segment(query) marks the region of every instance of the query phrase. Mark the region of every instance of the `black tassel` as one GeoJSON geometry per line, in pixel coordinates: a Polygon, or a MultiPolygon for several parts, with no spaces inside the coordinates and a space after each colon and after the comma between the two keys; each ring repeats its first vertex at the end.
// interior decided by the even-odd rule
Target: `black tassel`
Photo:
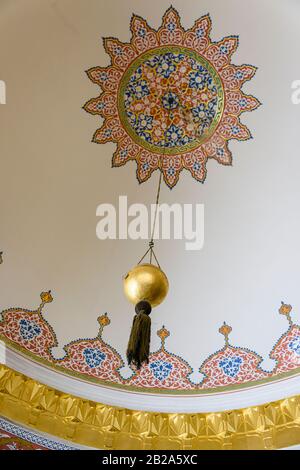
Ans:
{"type": "Polygon", "coordinates": [[[150,344],[151,328],[151,320],[149,316],[152,309],[150,303],[144,300],[137,303],[135,307],[136,314],[133,320],[133,322],[130,336],[127,349],[127,359],[129,365],[133,364],[138,370],[141,366],[144,362],[149,363],[150,344]]]}

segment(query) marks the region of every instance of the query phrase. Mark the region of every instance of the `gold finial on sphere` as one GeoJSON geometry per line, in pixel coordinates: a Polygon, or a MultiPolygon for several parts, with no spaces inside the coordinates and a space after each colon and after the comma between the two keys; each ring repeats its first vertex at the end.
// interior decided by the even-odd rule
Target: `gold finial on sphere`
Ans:
{"type": "Polygon", "coordinates": [[[136,304],[141,301],[144,300],[148,301],[153,308],[163,302],[168,292],[169,286],[168,280],[164,272],[158,267],[152,264],[139,264],[130,270],[124,278],[124,292],[127,298],[131,303],[136,304]]]}

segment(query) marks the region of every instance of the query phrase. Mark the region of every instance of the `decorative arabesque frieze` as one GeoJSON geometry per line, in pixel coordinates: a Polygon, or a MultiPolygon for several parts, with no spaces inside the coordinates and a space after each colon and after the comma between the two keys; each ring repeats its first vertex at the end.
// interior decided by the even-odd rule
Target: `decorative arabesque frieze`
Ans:
{"type": "Polygon", "coordinates": [[[177,392],[183,391],[192,393],[230,387],[243,387],[260,383],[291,374],[299,372],[300,364],[300,327],[291,320],[291,305],[282,303],[279,309],[279,313],[285,316],[289,322],[289,326],[273,347],[270,353],[269,357],[277,362],[272,371],[264,370],[261,365],[263,358],[254,351],[248,348],[232,345],[229,338],[232,328],[224,322],[218,332],[224,336],[224,345],[222,349],[213,352],[200,366],[199,371],[204,375],[200,383],[195,383],[191,378],[193,369],[186,360],[179,355],[169,351],[166,347],[166,342],[170,333],[164,326],[156,332],[161,342],[159,350],[151,352],[149,362],[139,370],[131,367],[132,374],[128,379],[121,375],[125,363],[120,352],[103,339],[103,331],[112,322],[107,314],[102,315],[98,318],[99,330],[95,338],[82,338],[75,340],[64,346],[65,354],[61,359],[56,359],[51,352],[52,348],[59,346],[53,329],[45,318],[43,312],[46,305],[54,300],[50,291],[41,293],[41,303],[36,310],[31,310],[19,308],[12,308],[5,310],[1,313],[0,330],[0,338],[11,347],[31,356],[35,360],[63,372],[97,382],[125,388],[142,390],[149,389],[153,391],[167,390],[177,392]]]}

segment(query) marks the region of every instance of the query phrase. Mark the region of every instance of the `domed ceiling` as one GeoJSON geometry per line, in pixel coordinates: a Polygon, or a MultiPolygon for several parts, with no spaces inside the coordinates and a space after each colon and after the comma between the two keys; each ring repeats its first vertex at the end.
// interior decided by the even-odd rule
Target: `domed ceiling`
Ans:
{"type": "Polygon", "coordinates": [[[152,411],[205,412],[252,406],[300,393],[299,265],[299,175],[298,143],[300,107],[292,100],[294,83],[299,77],[300,34],[298,24],[300,5],[295,1],[252,1],[246,13],[238,0],[218,1],[213,0],[165,2],[78,1],[71,0],[28,2],[6,1],[1,3],[0,36],[4,45],[0,56],[2,80],[6,83],[7,103],[1,106],[1,246],[3,261],[0,267],[1,309],[0,335],[5,345],[6,364],[15,370],[62,391],[107,404],[152,411]],[[147,240],[124,238],[98,240],[96,232],[99,204],[113,204],[119,217],[119,197],[128,196],[127,204],[153,204],[161,168],[163,179],[159,199],[166,204],[202,204],[204,208],[204,243],[200,250],[186,250],[186,240],[156,240],[155,250],[171,285],[165,302],[153,310],[150,363],[137,371],[127,365],[126,348],[134,312],[123,293],[122,278],[147,249],[147,240]]]}

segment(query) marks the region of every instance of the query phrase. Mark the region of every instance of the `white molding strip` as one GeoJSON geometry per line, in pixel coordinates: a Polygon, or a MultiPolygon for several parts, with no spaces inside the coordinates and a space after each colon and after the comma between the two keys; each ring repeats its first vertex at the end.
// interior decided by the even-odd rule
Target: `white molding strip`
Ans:
{"type": "Polygon", "coordinates": [[[269,383],[243,389],[196,395],[154,394],[114,388],[93,383],[72,377],[42,365],[22,355],[9,347],[0,344],[0,357],[1,355],[1,348],[6,347],[6,365],[11,368],[31,378],[60,391],[86,399],[105,404],[129,409],[159,412],[193,413],[225,411],[259,405],[300,394],[300,379],[299,375],[269,383]]]}

